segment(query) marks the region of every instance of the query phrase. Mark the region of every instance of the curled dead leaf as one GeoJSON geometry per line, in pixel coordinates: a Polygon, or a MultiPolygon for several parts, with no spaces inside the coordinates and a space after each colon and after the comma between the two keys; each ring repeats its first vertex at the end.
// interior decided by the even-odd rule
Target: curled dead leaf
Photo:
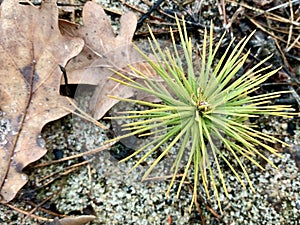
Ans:
{"type": "Polygon", "coordinates": [[[126,62],[129,62],[131,58],[138,56],[130,45],[134,34],[137,22],[135,14],[131,12],[129,12],[123,15],[120,20],[120,27],[119,34],[116,36],[110,23],[109,19],[100,5],[94,2],[88,2],[84,5],[83,12],[83,26],[79,26],[65,21],[60,21],[59,23],[62,34],[73,37],[80,37],[85,41],[85,45],[81,53],[70,61],[66,67],[69,77],[69,83],[77,84],[82,83],[86,84],[97,85],[101,81],[103,81],[101,71],[98,73],[98,68],[113,68],[122,62],[126,66],[126,62]]]}
{"type": "MultiPolygon", "coordinates": [[[[118,100],[109,98],[108,95],[114,95],[125,98],[129,98],[134,96],[152,99],[140,93],[136,93],[130,88],[109,79],[109,77],[114,76],[113,70],[125,72],[130,72],[128,65],[130,64],[141,68],[147,66],[143,58],[134,48],[131,42],[136,28],[137,22],[136,16],[131,12],[126,13],[121,17],[119,33],[116,37],[108,18],[101,6],[93,2],[87,2],[83,9],[83,26],[77,27],[73,24],[68,23],[64,21],[59,22],[63,34],[73,36],[82,37],[85,41],[85,46],[82,52],[76,57],[70,61],[66,67],[68,75],[69,83],[78,84],[88,84],[97,86],[90,102],[90,112],[96,120],[103,117],[106,112],[118,102],[118,100]]],[[[79,96],[80,92],[75,94],[79,96]]]]}

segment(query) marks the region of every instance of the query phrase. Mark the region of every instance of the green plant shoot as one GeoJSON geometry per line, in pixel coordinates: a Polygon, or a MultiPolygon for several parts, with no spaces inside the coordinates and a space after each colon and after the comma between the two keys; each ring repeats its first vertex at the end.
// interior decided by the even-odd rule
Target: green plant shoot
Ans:
{"type": "Polygon", "coordinates": [[[262,66],[270,57],[263,60],[239,77],[235,75],[242,68],[250,52],[242,54],[246,44],[251,37],[253,33],[248,37],[244,38],[233,47],[233,39],[218,62],[214,61],[224,36],[224,34],[215,46],[213,39],[213,26],[210,27],[209,35],[205,29],[202,51],[201,68],[196,70],[193,61],[193,48],[191,40],[188,36],[184,20],[182,26],[176,17],[181,47],[185,57],[181,57],[177,47],[172,29],[170,31],[173,44],[173,50],[162,50],[149,27],[152,40],[148,40],[156,60],[152,60],[140,50],[137,49],[155,72],[162,82],[151,78],[141,71],[131,66],[132,72],[142,78],[144,82],[138,82],[119,72],[115,71],[120,78],[110,78],[117,82],[145,92],[161,99],[161,103],[154,103],[111,96],[122,101],[149,107],[149,109],[142,111],[126,111],[124,116],[108,117],[112,119],[124,119],[133,118],[139,120],[124,125],[124,129],[130,130],[130,133],[109,141],[115,141],[131,135],[155,135],[154,139],[122,161],[126,160],[146,150],[146,154],[139,159],[131,170],[137,167],[162,145],[167,146],[143,176],[144,180],[169,151],[177,145],[177,155],[172,167],[173,178],[167,191],[167,196],[177,177],[178,172],[182,167],[183,153],[188,153],[188,159],[181,178],[177,195],[178,196],[186,178],[192,170],[194,188],[191,207],[196,200],[199,181],[201,181],[209,199],[211,187],[217,199],[219,208],[221,207],[218,190],[218,182],[222,186],[226,195],[228,194],[220,164],[220,160],[224,161],[242,185],[247,187],[234,166],[234,163],[225,157],[224,153],[230,154],[244,175],[249,186],[254,189],[244,164],[241,161],[241,157],[248,159],[259,168],[263,169],[256,159],[259,156],[275,167],[263,152],[267,151],[275,155],[280,156],[277,150],[270,146],[277,142],[286,145],[284,142],[270,135],[259,131],[249,122],[249,118],[261,115],[291,117],[292,107],[284,105],[270,105],[271,100],[278,98],[285,91],[256,95],[251,93],[255,92],[263,82],[280,69],[270,71],[271,65],[266,67],[262,66]],[[211,166],[214,162],[216,170],[211,166]],[[219,148],[221,142],[223,147],[219,148]]]}

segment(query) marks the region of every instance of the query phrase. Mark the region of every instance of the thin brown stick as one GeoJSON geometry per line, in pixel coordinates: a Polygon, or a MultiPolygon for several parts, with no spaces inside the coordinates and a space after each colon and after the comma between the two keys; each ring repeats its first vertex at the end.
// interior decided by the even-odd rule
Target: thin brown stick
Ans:
{"type": "Polygon", "coordinates": [[[227,27],[227,22],[226,15],[227,17],[226,12],[225,0],[221,0],[222,6],[223,19],[224,23],[223,21],[225,27],[227,27]]]}
{"type": "MultiPolygon", "coordinates": [[[[157,177],[158,176],[154,177],[148,177],[143,180],[146,181],[152,181],[163,180],[172,179],[173,175],[169,175],[165,176],[161,176],[157,177]]],[[[179,178],[177,177],[181,177],[184,175],[182,174],[178,174],[174,177],[179,178]]],[[[188,182],[187,182],[185,183],[190,183],[188,182]]]]}
{"type": "MultiPolygon", "coordinates": [[[[148,0],[141,0],[141,1],[150,7],[151,7],[153,3],[152,3],[148,0]]],[[[158,8],[155,10],[157,11],[163,15],[168,15],[170,14],[166,13],[162,10],[158,8]]],[[[163,19],[155,16],[154,15],[152,19],[155,19],[161,21],[166,21],[163,19]]]]}
{"type": "Polygon", "coordinates": [[[227,29],[231,28],[232,25],[235,20],[236,20],[237,16],[243,13],[244,13],[244,9],[243,7],[239,7],[235,12],[231,18],[230,17],[229,21],[226,26],[227,29]]]}
{"type": "Polygon", "coordinates": [[[98,121],[88,114],[83,110],[79,108],[73,100],[69,98],[67,98],[67,99],[72,106],[77,110],[80,112],[78,113],[77,113],[72,109],[66,108],[68,107],[63,107],[63,108],[80,117],[84,119],[93,123],[103,129],[107,130],[108,128],[104,125],[102,124],[98,121]]]}
{"type": "Polygon", "coordinates": [[[199,212],[201,219],[201,223],[202,225],[206,225],[206,222],[204,216],[203,218],[203,213],[201,208],[198,202],[198,200],[199,199],[195,198],[195,205],[197,209],[198,213],[199,212]]]}
{"type": "MultiPolygon", "coordinates": [[[[76,170],[81,166],[86,164],[90,161],[86,161],[79,163],[72,166],[76,166],[77,167],[73,167],[64,171],[65,172],[60,173],[59,176],[55,177],[47,182],[45,183],[40,187],[38,188],[42,188],[45,187],[49,185],[61,177],[63,177],[71,173],[76,170]]],[[[37,183],[41,181],[37,181],[36,183],[37,183]]]]}
{"type": "Polygon", "coordinates": [[[141,13],[142,14],[146,13],[146,12],[128,3],[123,0],[118,0],[119,2],[132,9],[136,11],[137,12],[141,13]]]}
{"type": "MultiPolygon", "coordinates": [[[[58,176],[66,175],[66,173],[67,171],[71,171],[72,169],[72,172],[75,167],[76,169],[81,166],[85,165],[89,163],[90,162],[86,160],[86,161],[81,162],[70,166],[63,169],[64,170],[57,171],[51,174],[44,177],[37,181],[35,182],[38,184],[49,178],[56,176],[58,174],[60,175],[58,176]]],[[[56,179],[59,177],[54,178],[56,179]]],[[[67,173],[68,174],[70,172],[67,173]]]]}
{"type": "MultiPolygon", "coordinates": [[[[54,217],[58,217],[63,218],[61,217],[66,217],[67,215],[57,213],[49,210],[42,207],[40,207],[39,210],[44,212],[54,217]]],[[[33,206],[34,207],[35,207],[39,204],[37,204],[31,201],[27,201],[28,203],[29,204],[33,206]]]]}
{"type": "MultiPolygon", "coordinates": [[[[24,210],[18,208],[9,203],[1,203],[4,205],[14,210],[19,213],[26,215],[28,215],[28,212],[24,210]]],[[[38,216],[33,214],[31,215],[30,216],[30,217],[35,219],[48,222],[52,222],[54,220],[52,219],[48,219],[44,217],[38,216]]]]}
{"type": "MultiPolygon", "coordinates": [[[[279,43],[278,42],[279,38],[275,36],[277,35],[273,34],[275,33],[271,31],[270,33],[271,33],[273,37],[274,35],[274,40],[277,48],[279,51],[281,55],[281,57],[284,63],[291,71],[293,70],[291,66],[290,66],[288,61],[285,56],[284,52],[283,52],[279,43]]],[[[269,20],[268,18],[267,21],[268,25],[270,28],[269,20]]]]}
{"type": "Polygon", "coordinates": [[[24,225],[27,219],[32,216],[35,211],[38,210],[39,206],[40,207],[48,201],[55,195],[53,194],[51,195],[45,199],[40,203],[38,204],[29,212],[28,213],[22,220],[21,224],[19,225],[24,225]]]}
{"type": "MultiPolygon", "coordinates": [[[[290,44],[293,32],[293,24],[290,24],[289,29],[288,39],[287,43],[286,48],[287,50],[290,44]]],[[[291,21],[294,21],[294,15],[291,1],[289,0],[290,10],[290,17],[291,21]]]]}
{"type": "Polygon", "coordinates": [[[74,168],[70,169],[66,171],[59,175],[61,176],[57,177],[56,177],[49,181],[44,184],[44,185],[40,188],[45,187],[49,185],[55,181],[56,180],[63,176],[65,176],[72,172],[76,170],[78,168],[74,168]]]}
{"type": "Polygon", "coordinates": [[[300,36],[299,34],[298,36],[293,42],[285,51],[285,52],[289,52],[294,46],[295,48],[296,43],[299,42],[300,36]]]}
{"type": "Polygon", "coordinates": [[[33,168],[37,168],[47,166],[52,164],[59,163],[73,159],[74,159],[85,156],[94,154],[100,152],[109,148],[114,144],[116,143],[112,142],[104,145],[98,148],[85,152],[78,154],[77,154],[73,156],[66,157],[58,160],[55,160],[38,164],[32,167],[33,168]]]}
{"type": "Polygon", "coordinates": [[[284,43],[287,43],[287,41],[283,39],[278,37],[271,32],[270,32],[266,29],[258,22],[252,18],[248,16],[246,17],[255,25],[260,29],[271,36],[275,39],[276,39],[284,43]]]}
{"type": "Polygon", "coordinates": [[[280,8],[284,8],[289,6],[289,4],[291,4],[298,1],[299,0],[291,0],[293,1],[289,0],[289,2],[284,3],[273,7],[266,10],[266,12],[269,12],[280,8]]]}
{"type": "Polygon", "coordinates": [[[289,19],[279,16],[275,14],[267,14],[266,16],[270,19],[276,21],[289,24],[296,26],[300,26],[300,23],[296,21],[293,21],[289,19]]]}
{"type": "MultiPolygon", "coordinates": [[[[200,198],[203,203],[203,204],[208,211],[216,218],[221,222],[226,225],[228,225],[217,212],[216,212],[204,202],[204,197],[200,195],[200,198]]],[[[195,204],[197,208],[198,211],[201,212],[202,212],[202,211],[199,204],[197,199],[195,199],[195,204]],[[199,210],[198,208],[199,206],[199,210]]],[[[189,190],[193,193],[193,189],[192,185],[189,184],[188,186],[189,190]]]]}
{"type": "Polygon", "coordinates": [[[279,22],[292,24],[296,26],[300,26],[300,23],[297,21],[292,21],[290,20],[275,14],[265,11],[261,9],[256,8],[248,5],[242,2],[238,2],[230,0],[227,1],[233,3],[234,3],[246,8],[254,11],[258,13],[258,14],[254,16],[257,17],[263,14],[271,19],[275,21],[279,21],[279,22]]]}

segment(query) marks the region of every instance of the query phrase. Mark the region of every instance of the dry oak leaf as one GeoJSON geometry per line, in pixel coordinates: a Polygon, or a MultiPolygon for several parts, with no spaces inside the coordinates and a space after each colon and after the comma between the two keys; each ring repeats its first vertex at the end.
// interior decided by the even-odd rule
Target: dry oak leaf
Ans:
{"type": "Polygon", "coordinates": [[[43,126],[50,121],[55,120],[69,113],[65,107],[71,108],[66,97],[60,96],[59,91],[61,75],[59,64],[64,66],[70,58],[75,56],[80,52],[83,47],[83,40],[79,38],[70,38],[61,35],[58,26],[58,12],[55,0],[46,0],[40,8],[29,6],[20,5],[17,0],[4,0],[1,5],[0,12],[0,104],[1,115],[0,120],[5,129],[0,130],[0,202],[5,203],[13,199],[16,194],[27,181],[27,176],[21,172],[24,167],[42,157],[46,152],[44,146],[44,142],[40,135],[40,132],[43,126]]]}
{"type": "MultiPolygon", "coordinates": [[[[93,72],[98,70],[92,66],[97,64],[97,60],[105,59],[108,54],[110,57],[114,57],[121,62],[127,55],[124,54],[130,54],[128,48],[132,40],[136,28],[137,20],[135,14],[131,12],[125,13],[120,20],[120,25],[119,34],[116,36],[110,23],[110,21],[103,9],[99,4],[89,1],[84,5],[82,14],[83,20],[83,26],[78,26],[75,24],[60,20],[59,23],[62,34],[74,37],[80,37],[84,39],[85,43],[83,51],[77,56],[68,62],[66,67],[68,74],[68,82],[75,84],[82,83],[94,85],[97,85],[99,80],[101,80],[100,75],[95,75],[93,72]],[[119,52],[123,50],[124,51],[122,59],[117,56],[113,56],[115,52],[119,52]]],[[[111,66],[112,62],[111,63],[104,61],[103,67],[106,63],[110,63],[106,66],[111,66]]]]}
{"type": "MultiPolygon", "coordinates": [[[[124,72],[129,71],[128,64],[142,68],[144,63],[144,59],[133,47],[131,42],[137,25],[137,19],[134,13],[128,12],[123,15],[120,20],[120,27],[117,37],[115,34],[108,18],[101,6],[93,2],[87,2],[83,9],[83,26],[77,27],[64,21],[60,21],[60,27],[63,34],[73,36],[82,37],[85,41],[85,46],[83,50],[78,56],[74,58],[67,64],[66,68],[68,75],[69,83],[78,84],[88,84],[97,86],[89,104],[90,112],[96,120],[102,118],[107,111],[118,102],[118,100],[109,98],[107,95],[114,95],[125,98],[129,98],[136,94],[131,88],[120,84],[109,79],[114,73],[110,69],[124,72]]],[[[76,95],[79,96],[81,92],[77,92],[76,95]]]]}

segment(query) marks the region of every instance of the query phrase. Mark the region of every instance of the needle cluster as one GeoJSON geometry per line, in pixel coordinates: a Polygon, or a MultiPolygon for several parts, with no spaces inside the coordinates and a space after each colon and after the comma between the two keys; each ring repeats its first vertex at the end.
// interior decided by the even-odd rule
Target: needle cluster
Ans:
{"type": "Polygon", "coordinates": [[[271,101],[279,97],[284,91],[258,95],[253,94],[263,82],[276,73],[280,69],[270,70],[272,65],[266,67],[262,66],[270,57],[263,60],[238,77],[236,75],[242,68],[250,52],[243,54],[246,44],[253,34],[244,38],[233,47],[233,39],[218,62],[215,58],[224,37],[224,34],[215,46],[213,38],[213,25],[208,33],[205,29],[203,40],[201,66],[200,70],[196,70],[193,61],[192,40],[188,37],[184,21],[182,26],[177,18],[178,33],[184,57],[181,56],[177,47],[172,29],[171,34],[173,46],[172,54],[169,49],[162,50],[150,29],[152,41],[149,41],[155,60],[151,60],[146,54],[139,50],[145,59],[163,82],[159,81],[148,76],[143,72],[131,66],[133,73],[143,79],[143,82],[138,82],[123,73],[116,72],[120,78],[111,78],[115,81],[155,96],[161,99],[161,103],[153,103],[131,99],[127,99],[111,96],[122,101],[151,107],[143,111],[125,111],[126,115],[110,118],[114,119],[124,119],[133,118],[139,120],[124,125],[124,129],[131,130],[129,134],[118,137],[112,141],[121,139],[131,135],[155,135],[154,139],[123,160],[126,160],[144,151],[152,146],[149,151],[138,160],[132,169],[136,168],[162,145],[167,146],[146,172],[143,178],[147,177],[153,169],[176,144],[180,143],[172,169],[173,174],[167,194],[178,177],[176,176],[183,165],[183,154],[188,153],[188,160],[184,164],[184,171],[178,189],[178,195],[189,172],[193,170],[194,189],[192,203],[196,200],[199,180],[210,198],[209,189],[212,187],[221,209],[217,185],[217,182],[221,183],[225,193],[228,194],[220,163],[221,159],[224,162],[244,187],[246,186],[235,165],[243,172],[249,186],[254,189],[244,164],[242,164],[241,157],[246,158],[259,168],[263,169],[257,160],[259,156],[275,167],[265,155],[264,150],[280,157],[277,150],[272,147],[276,142],[286,146],[286,144],[273,136],[257,130],[254,125],[249,122],[249,118],[261,116],[277,116],[290,117],[291,106],[281,105],[270,105],[271,101]],[[224,152],[231,155],[234,163],[225,156],[224,152]],[[221,142],[223,148],[219,147],[221,142]]]}

